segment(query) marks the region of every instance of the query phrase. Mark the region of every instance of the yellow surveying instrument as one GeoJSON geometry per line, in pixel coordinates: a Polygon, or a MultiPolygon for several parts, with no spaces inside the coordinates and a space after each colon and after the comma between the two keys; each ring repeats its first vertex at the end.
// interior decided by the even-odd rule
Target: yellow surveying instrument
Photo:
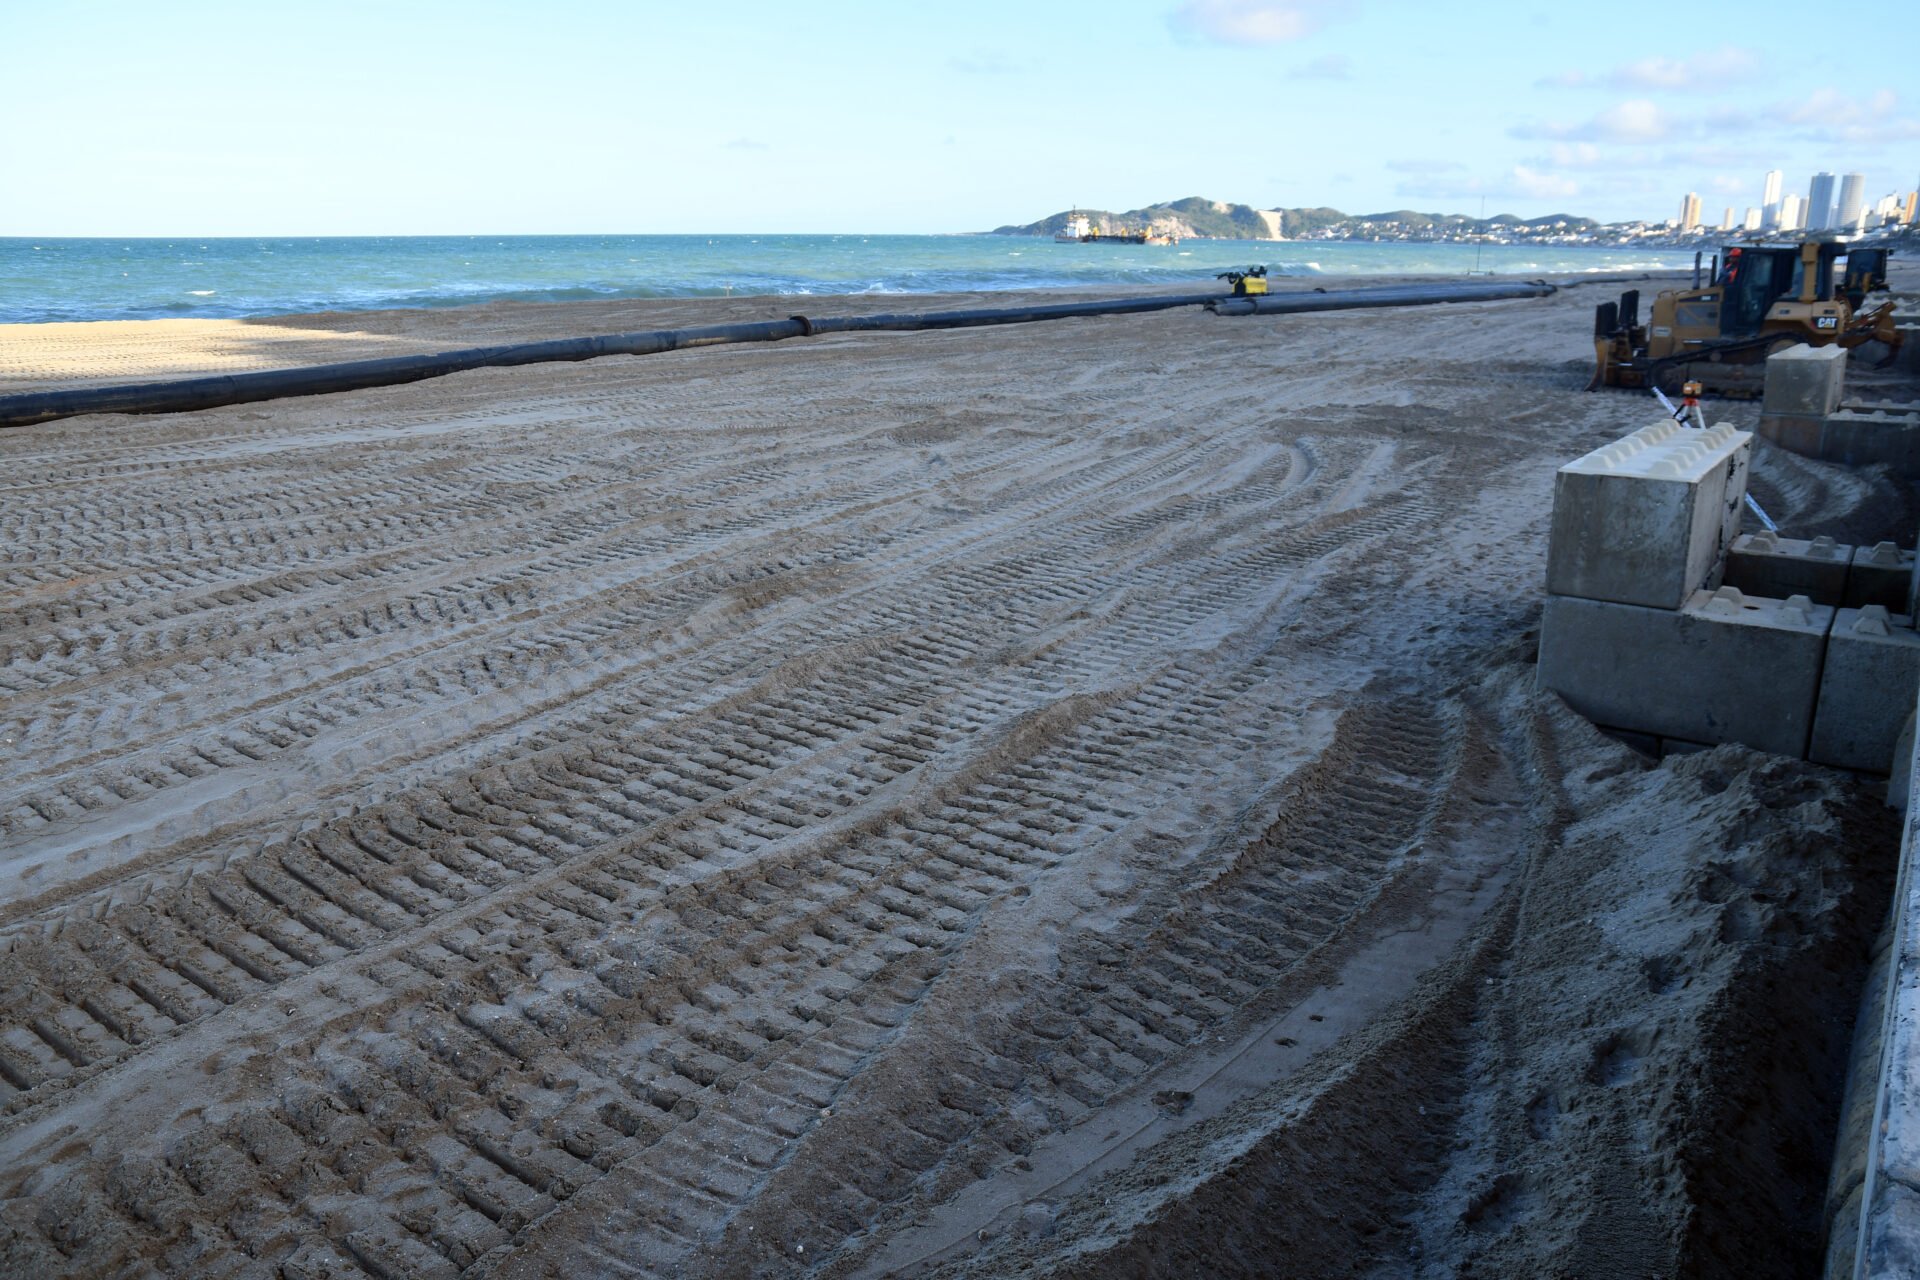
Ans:
{"type": "Polygon", "coordinates": [[[1231,270],[1217,274],[1216,278],[1226,280],[1229,284],[1232,295],[1237,297],[1263,295],[1268,294],[1267,281],[1267,268],[1263,265],[1253,265],[1243,272],[1231,270]]]}

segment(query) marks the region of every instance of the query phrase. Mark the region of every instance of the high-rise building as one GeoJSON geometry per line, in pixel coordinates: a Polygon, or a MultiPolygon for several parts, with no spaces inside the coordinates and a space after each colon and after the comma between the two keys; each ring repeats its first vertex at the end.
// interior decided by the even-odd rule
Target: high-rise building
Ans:
{"type": "Polygon", "coordinates": [[[1763,191],[1762,210],[1764,225],[1770,229],[1778,228],[1779,222],[1781,192],[1783,173],[1778,170],[1772,170],[1765,175],[1763,191]]]}
{"type": "Polygon", "coordinates": [[[1688,192],[1682,200],[1679,223],[1682,231],[1690,230],[1698,226],[1701,220],[1701,201],[1697,193],[1688,192]]]}
{"type": "Polygon", "coordinates": [[[1729,206],[1725,208],[1723,222],[1721,226],[1721,230],[1726,231],[1730,231],[1734,228],[1735,222],[1735,216],[1733,207],[1729,206]]]}
{"type": "Polygon", "coordinates": [[[1848,173],[1841,181],[1834,225],[1839,230],[1856,230],[1862,222],[1865,214],[1864,175],[1859,173],[1848,173]]]}
{"type": "Polygon", "coordinates": [[[1874,204],[1868,225],[1872,227],[1895,224],[1900,220],[1901,200],[1897,193],[1888,193],[1874,204]]]}
{"type": "Polygon", "coordinates": [[[1802,225],[1802,198],[1793,192],[1783,196],[1780,206],[1777,229],[1784,231],[1798,230],[1802,225]]]}
{"type": "Polygon", "coordinates": [[[1742,224],[1743,229],[1749,231],[1757,231],[1761,229],[1762,223],[1762,208],[1753,206],[1749,206],[1746,211],[1745,217],[1742,224]]]}
{"type": "Polygon", "coordinates": [[[1825,171],[1814,174],[1810,183],[1805,221],[1806,228],[1810,230],[1822,230],[1831,227],[1834,202],[1834,175],[1825,171]]]}
{"type": "Polygon", "coordinates": [[[1913,224],[1920,215],[1920,188],[1908,193],[1905,204],[1905,209],[1903,221],[1907,224],[1913,224]]]}

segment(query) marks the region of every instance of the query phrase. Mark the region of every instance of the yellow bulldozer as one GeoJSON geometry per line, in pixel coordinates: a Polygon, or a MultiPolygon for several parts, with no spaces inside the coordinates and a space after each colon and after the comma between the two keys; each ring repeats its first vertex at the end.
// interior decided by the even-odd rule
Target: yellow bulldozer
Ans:
{"type": "Polygon", "coordinates": [[[1645,324],[1641,323],[1637,289],[1597,308],[1594,332],[1596,368],[1589,387],[1653,388],[1671,393],[1688,381],[1701,381],[1717,391],[1756,391],[1757,379],[1732,372],[1737,366],[1758,364],[1773,352],[1793,343],[1854,347],[1875,339],[1887,345],[1890,360],[1901,342],[1890,299],[1869,310],[1864,305],[1868,293],[1886,288],[1887,247],[1864,247],[1831,235],[1799,241],[1729,245],[1714,266],[1711,283],[1701,286],[1697,262],[1693,287],[1662,292],[1653,302],[1645,324]]]}

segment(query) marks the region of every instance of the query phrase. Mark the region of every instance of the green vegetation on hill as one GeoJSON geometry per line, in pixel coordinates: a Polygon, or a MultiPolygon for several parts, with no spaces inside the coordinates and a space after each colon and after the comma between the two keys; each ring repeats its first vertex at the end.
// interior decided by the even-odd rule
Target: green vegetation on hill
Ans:
{"type": "MultiPolygon", "coordinates": [[[[1201,197],[1189,197],[1121,212],[1091,209],[1064,210],[1032,223],[1000,226],[991,235],[1054,235],[1062,230],[1076,213],[1087,217],[1097,226],[1159,226],[1171,228],[1184,237],[1231,239],[1267,239],[1267,222],[1253,206],[1212,201],[1201,197]]],[[[1567,232],[1587,231],[1599,225],[1591,219],[1567,214],[1556,214],[1529,220],[1505,213],[1483,218],[1404,210],[1352,215],[1327,207],[1283,209],[1283,233],[1288,239],[1327,234],[1363,237],[1385,231],[1403,234],[1454,235],[1487,233],[1514,227],[1562,224],[1567,232]]]]}
{"type": "Polygon", "coordinates": [[[1257,239],[1266,237],[1265,224],[1253,207],[1240,204],[1221,204],[1199,197],[1187,198],[1120,212],[1086,209],[1063,211],[1030,224],[1001,226],[990,233],[1005,235],[1052,235],[1062,230],[1076,213],[1087,217],[1097,226],[1175,224],[1182,235],[1226,239],[1257,239]]]}

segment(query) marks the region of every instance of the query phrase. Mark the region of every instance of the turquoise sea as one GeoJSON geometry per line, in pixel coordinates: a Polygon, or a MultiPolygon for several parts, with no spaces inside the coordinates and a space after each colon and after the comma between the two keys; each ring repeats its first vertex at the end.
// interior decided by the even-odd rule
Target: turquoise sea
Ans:
{"type": "Polygon", "coordinates": [[[1691,251],[1313,241],[1282,242],[1190,241],[1174,246],[1063,244],[1047,239],[997,236],[777,235],[744,236],[575,235],[537,236],[145,239],[0,239],[0,322],[269,315],[312,311],[454,306],[496,300],[544,301],[761,294],[895,294],[1081,286],[1190,284],[1204,290],[1218,271],[1262,261],[1276,274],[1301,276],[1485,271],[1518,275],[1647,270],[1691,265],[1691,251]]]}

